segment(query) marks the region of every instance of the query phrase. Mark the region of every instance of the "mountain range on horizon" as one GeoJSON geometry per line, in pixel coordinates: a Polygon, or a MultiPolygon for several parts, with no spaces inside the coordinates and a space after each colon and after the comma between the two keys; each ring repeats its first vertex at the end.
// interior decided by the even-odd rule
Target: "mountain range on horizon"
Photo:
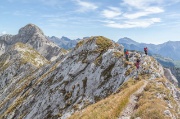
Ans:
{"type": "MultiPolygon", "coordinates": [[[[180,51],[179,53],[180,47],[180,41],[168,41],[164,43],[156,45],[157,44],[149,43],[151,44],[145,43],[140,43],[133,40],[127,37],[123,37],[125,38],[121,38],[116,42],[120,44],[121,44],[127,49],[131,50],[135,50],[144,52],[144,47],[148,47],[149,52],[152,56],[152,54],[156,55],[160,55],[164,57],[169,58],[173,60],[180,60],[180,51]]],[[[52,37],[48,37],[48,39],[59,45],[61,47],[65,49],[70,49],[74,47],[80,39],[73,40],[67,37],[63,36],[60,38],[53,36],[52,37]]],[[[90,37],[85,37],[82,39],[88,38],[90,37]]]]}
{"type": "MultiPolygon", "coordinates": [[[[109,119],[113,118],[122,119],[126,118],[143,119],[147,117],[152,119],[156,118],[161,119],[178,119],[180,116],[180,90],[178,87],[178,82],[169,69],[163,67],[156,59],[151,56],[147,56],[143,53],[138,51],[130,51],[129,61],[126,61],[124,54],[124,46],[102,36],[94,36],[85,38],[78,41],[75,46],[68,51],[53,43],[43,32],[39,27],[33,24],[28,24],[20,29],[18,35],[6,35],[0,36],[1,53],[0,56],[0,119],[54,119],[94,119],[105,118],[109,119]],[[141,59],[141,65],[137,72],[135,64],[137,59],[141,59]]],[[[62,37],[64,44],[68,44],[71,40],[65,37],[62,37]]],[[[51,37],[52,39],[56,39],[56,37],[51,37]]]]}
{"type": "Polygon", "coordinates": [[[130,50],[135,50],[144,52],[144,47],[148,47],[148,52],[151,54],[158,54],[164,57],[170,58],[174,60],[180,60],[180,41],[168,41],[164,43],[156,45],[155,44],[139,43],[129,38],[125,37],[120,39],[119,39],[117,43],[121,44],[126,48],[130,50]]]}
{"type": "Polygon", "coordinates": [[[77,42],[81,39],[72,40],[67,37],[63,36],[60,38],[54,36],[50,37],[48,36],[47,38],[57,44],[58,46],[67,50],[72,48],[76,46],[77,42]]]}

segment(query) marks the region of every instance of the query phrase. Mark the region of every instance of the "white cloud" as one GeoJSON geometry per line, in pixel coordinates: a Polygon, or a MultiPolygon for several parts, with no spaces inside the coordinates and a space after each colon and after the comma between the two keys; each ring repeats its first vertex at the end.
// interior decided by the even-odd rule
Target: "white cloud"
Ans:
{"type": "Polygon", "coordinates": [[[107,18],[114,18],[122,14],[120,10],[118,8],[114,7],[108,7],[110,8],[102,11],[102,15],[107,18]]]}
{"type": "Polygon", "coordinates": [[[145,9],[153,4],[153,5],[156,4],[162,4],[164,0],[123,0],[123,4],[126,5],[130,5],[128,6],[134,7],[140,9],[145,9]]]}
{"type": "Polygon", "coordinates": [[[165,11],[161,8],[159,7],[149,7],[144,10],[147,12],[155,14],[153,13],[160,13],[165,11]]]}
{"type": "MultiPolygon", "coordinates": [[[[113,7],[109,7],[109,9],[107,9],[103,10],[101,15],[103,15],[106,19],[104,20],[105,26],[115,28],[137,28],[137,27],[141,28],[145,28],[157,23],[161,22],[161,19],[159,18],[154,18],[156,14],[162,13],[165,11],[162,4],[163,4],[165,0],[123,0],[123,1],[120,5],[123,9],[122,13],[118,8],[113,7]]],[[[160,17],[159,15],[158,17],[160,17]]]]}
{"type": "Polygon", "coordinates": [[[82,7],[77,11],[81,12],[85,12],[90,10],[94,10],[98,8],[98,6],[93,3],[89,2],[85,2],[80,0],[75,0],[76,3],[80,6],[82,7]]]}
{"type": "Polygon", "coordinates": [[[135,19],[140,17],[147,16],[151,14],[155,14],[164,12],[164,10],[158,7],[149,7],[147,8],[143,11],[131,14],[125,13],[127,14],[122,15],[126,18],[131,19],[135,19]]]}
{"type": "Polygon", "coordinates": [[[123,16],[126,18],[130,19],[134,19],[144,16],[146,16],[150,13],[144,12],[136,12],[138,13],[130,14],[124,14],[123,16]]]}
{"type": "Polygon", "coordinates": [[[105,21],[106,24],[104,25],[106,26],[114,28],[132,28],[139,27],[144,28],[148,27],[153,24],[161,21],[161,19],[159,18],[153,18],[149,19],[144,19],[140,20],[126,21],[124,23],[120,23],[113,21],[105,21]]]}

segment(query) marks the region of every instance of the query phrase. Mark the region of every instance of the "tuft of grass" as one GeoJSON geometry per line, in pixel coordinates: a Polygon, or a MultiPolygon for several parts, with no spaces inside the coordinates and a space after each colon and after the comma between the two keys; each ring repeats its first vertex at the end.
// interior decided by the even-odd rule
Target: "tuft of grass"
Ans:
{"type": "MultiPolygon", "coordinates": [[[[143,119],[146,119],[148,117],[150,119],[168,119],[170,118],[165,116],[167,115],[164,115],[164,111],[167,109],[168,105],[167,106],[167,101],[170,101],[174,108],[176,104],[176,103],[172,97],[169,90],[163,85],[164,79],[160,78],[162,79],[155,79],[155,81],[150,81],[146,87],[145,86],[144,90],[139,97],[138,104],[137,102],[136,109],[133,114],[131,118],[131,119],[135,119],[135,118],[139,117],[143,119]],[[157,95],[158,94],[162,96],[162,98],[158,98],[157,95]]],[[[178,114],[177,109],[169,109],[173,115],[178,114]]]]}
{"type": "Polygon", "coordinates": [[[100,66],[100,65],[102,62],[102,55],[100,53],[100,56],[96,58],[94,62],[96,66],[100,66]]]}
{"type": "Polygon", "coordinates": [[[62,48],[61,47],[61,52],[65,54],[68,52],[68,51],[62,48]]]}
{"type": "Polygon", "coordinates": [[[79,41],[76,45],[76,48],[78,48],[82,46],[84,42],[84,40],[79,41]]]}
{"type": "Polygon", "coordinates": [[[129,68],[125,73],[126,76],[130,75],[136,68],[134,65],[133,67],[129,68]]]}
{"type": "Polygon", "coordinates": [[[116,58],[121,58],[123,55],[123,53],[121,52],[115,52],[113,53],[116,58]]]}
{"type": "Polygon", "coordinates": [[[127,65],[133,66],[135,64],[133,62],[125,61],[124,66],[125,67],[129,66],[127,65]]]}
{"type": "Polygon", "coordinates": [[[98,46],[98,51],[101,52],[108,50],[109,48],[113,46],[113,44],[111,40],[102,36],[98,36],[97,38],[96,36],[96,43],[98,46]]]}
{"type": "Polygon", "coordinates": [[[127,88],[124,87],[121,91],[122,92],[117,93],[106,98],[96,103],[89,106],[82,111],[81,112],[77,112],[70,117],[69,119],[113,119],[117,118],[128,103],[129,101],[130,95],[134,93],[140,87],[143,85],[144,81],[135,81],[135,83],[132,79],[125,83],[130,86],[127,88]]]}

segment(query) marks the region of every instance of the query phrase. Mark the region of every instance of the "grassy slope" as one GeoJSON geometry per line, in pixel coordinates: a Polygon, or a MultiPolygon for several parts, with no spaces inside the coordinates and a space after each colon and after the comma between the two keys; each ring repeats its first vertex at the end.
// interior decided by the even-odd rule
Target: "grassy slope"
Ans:
{"type": "MultiPolygon", "coordinates": [[[[163,78],[158,78],[160,79],[155,79],[149,82],[142,93],[138,95],[137,94],[138,100],[138,102],[131,118],[132,119],[139,117],[143,119],[168,119],[170,118],[165,115],[164,116],[164,111],[167,110],[168,105],[167,102],[170,101],[173,108],[168,108],[169,111],[170,109],[171,114],[176,115],[176,117],[180,116],[179,114],[178,116],[178,107],[172,96],[171,92],[165,87],[165,83],[167,80],[163,78]],[[161,98],[158,98],[158,94],[162,96],[161,98]]],[[[141,76],[140,75],[139,80],[134,80],[130,79],[130,80],[122,85],[119,91],[119,92],[104,99],[96,103],[89,106],[81,111],[75,113],[68,119],[114,119],[118,118],[118,117],[126,106],[128,104],[130,95],[131,95],[135,92],[143,85],[144,81],[147,77],[141,76]]]]}
{"type": "Polygon", "coordinates": [[[83,110],[83,112],[78,112],[71,116],[70,119],[111,119],[109,118],[113,119],[118,117],[125,106],[128,104],[130,95],[132,94],[140,88],[144,83],[144,80],[140,81],[132,80],[132,79],[127,82],[123,84],[123,85],[120,89],[119,88],[120,92],[110,96],[90,106],[83,110]]]}

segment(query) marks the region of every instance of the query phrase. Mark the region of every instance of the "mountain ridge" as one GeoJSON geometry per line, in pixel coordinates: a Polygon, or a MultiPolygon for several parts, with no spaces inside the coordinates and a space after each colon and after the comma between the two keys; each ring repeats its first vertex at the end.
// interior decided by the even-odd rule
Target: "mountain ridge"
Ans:
{"type": "MultiPolygon", "coordinates": [[[[12,78],[16,83],[11,83],[1,90],[0,100],[1,100],[0,106],[1,110],[0,112],[1,118],[20,118],[18,117],[27,118],[67,118],[73,113],[86,107],[94,103],[97,103],[103,99],[110,96],[118,91],[121,86],[126,82],[128,82],[130,78],[134,79],[138,79],[144,77],[148,80],[152,80],[156,81],[156,78],[160,78],[164,76],[164,69],[156,60],[149,56],[144,55],[137,52],[130,52],[129,61],[125,61],[123,54],[124,47],[116,43],[109,39],[102,36],[95,36],[87,39],[81,40],[77,43],[75,48],[65,55],[60,56],[58,59],[52,62],[37,69],[35,68],[29,75],[24,69],[24,77],[18,75],[12,78]],[[142,66],[139,71],[138,75],[134,63],[137,58],[141,58],[142,66]],[[7,93],[6,87],[12,91],[7,93]],[[11,85],[12,89],[9,87],[11,85]],[[14,79],[18,78],[18,80],[14,79]]],[[[128,87],[123,87],[127,90],[128,90],[128,87]]],[[[7,71],[7,75],[11,75],[7,71]]],[[[176,115],[176,113],[172,115],[176,115]]]]}
{"type": "MultiPolygon", "coordinates": [[[[8,35],[0,37],[1,50],[3,54],[0,57],[0,118],[16,119],[21,118],[25,119],[34,118],[59,118],[63,119],[68,118],[79,112],[85,112],[84,109],[93,109],[90,114],[90,116],[96,115],[98,118],[102,113],[104,118],[112,117],[121,117],[122,110],[130,103],[129,100],[133,94],[137,100],[135,104],[136,110],[132,110],[132,114],[128,115],[134,118],[138,117],[143,118],[147,117],[177,118],[179,117],[180,103],[180,91],[177,87],[177,82],[169,70],[167,70],[152,57],[150,56],[146,56],[143,52],[133,51],[129,51],[129,61],[126,61],[124,54],[124,46],[102,36],[96,36],[88,37],[78,41],[73,49],[68,52],[62,49],[53,51],[49,51],[52,47],[58,48],[53,43],[49,41],[40,28],[30,24],[20,29],[21,30],[16,36],[8,35]],[[104,104],[98,114],[91,114],[102,106],[90,108],[94,105],[102,105],[101,101],[104,104]],[[141,86],[144,86],[141,93],[135,96],[134,94],[141,86]],[[140,59],[140,67],[138,71],[135,65],[137,59],[140,59]],[[48,61],[47,58],[51,59],[55,57],[53,61],[48,61]],[[113,113],[106,113],[107,109],[113,113]],[[157,105],[153,107],[154,101],[157,105]],[[5,43],[10,44],[5,47],[5,43]],[[61,53],[56,56],[56,52],[61,53]],[[145,105],[151,105],[148,107],[145,105]]],[[[64,41],[70,41],[65,37],[64,41]]],[[[87,117],[88,113],[83,113],[81,116],[85,114],[87,117]]]]}
{"type": "Polygon", "coordinates": [[[49,40],[46,37],[43,32],[40,28],[33,24],[27,24],[26,26],[22,27],[19,31],[17,35],[6,35],[0,36],[0,43],[1,47],[0,52],[1,53],[0,55],[4,53],[10,46],[18,42],[21,42],[28,45],[36,50],[46,58],[49,60],[55,60],[57,57],[58,56],[65,54],[64,50],[57,45],[53,43],[49,40]]]}

